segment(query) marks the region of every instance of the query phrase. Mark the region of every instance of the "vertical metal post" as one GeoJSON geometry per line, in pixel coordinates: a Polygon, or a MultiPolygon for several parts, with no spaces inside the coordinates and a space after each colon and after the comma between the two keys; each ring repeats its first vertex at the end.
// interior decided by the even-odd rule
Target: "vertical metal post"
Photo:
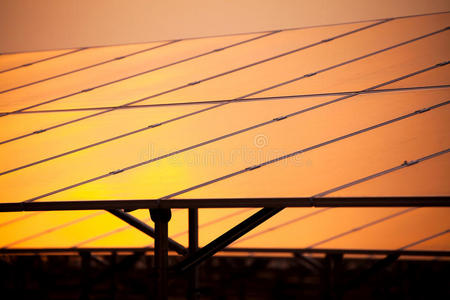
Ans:
{"type": "Polygon", "coordinates": [[[342,299],[343,274],[344,262],[343,258],[344,258],[343,252],[338,254],[335,254],[333,257],[334,262],[333,263],[333,277],[334,277],[333,281],[334,287],[333,285],[334,295],[335,299],[339,300],[342,299]]]}
{"type": "Polygon", "coordinates": [[[171,213],[170,209],[150,209],[151,218],[155,224],[155,249],[154,256],[156,272],[157,279],[156,280],[156,300],[168,300],[168,276],[167,278],[168,270],[168,223],[171,217],[171,213]]]}
{"type": "MultiPolygon", "coordinates": [[[[189,255],[191,255],[197,251],[198,247],[198,208],[188,208],[189,220],[189,255]]],[[[188,273],[188,300],[194,300],[198,299],[198,266],[194,266],[188,273]]]]}
{"type": "Polygon", "coordinates": [[[90,272],[91,254],[90,252],[81,252],[80,255],[82,260],[82,264],[81,269],[82,267],[81,274],[82,278],[81,279],[82,290],[80,296],[80,300],[85,300],[89,299],[90,286],[91,284],[89,276],[90,272]]]}
{"type": "Polygon", "coordinates": [[[111,298],[109,298],[113,300],[116,299],[117,283],[117,252],[115,251],[114,250],[111,254],[110,260],[111,272],[111,298]]]}
{"type": "Polygon", "coordinates": [[[327,299],[338,300],[342,298],[341,295],[342,285],[341,287],[342,277],[341,279],[342,273],[343,255],[341,252],[336,254],[327,254],[325,258],[322,279],[322,298],[327,299]]]}

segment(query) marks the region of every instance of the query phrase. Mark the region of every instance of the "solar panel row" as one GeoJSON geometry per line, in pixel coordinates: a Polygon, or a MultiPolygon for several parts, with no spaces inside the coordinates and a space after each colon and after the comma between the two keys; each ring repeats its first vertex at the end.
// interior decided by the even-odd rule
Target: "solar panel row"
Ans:
{"type": "MultiPolygon", "coordinates": [[[[2,203],[136,199],[250,198],[332,196],[449,196],[449,125],[448,121],[449,71],[449,52],[448,14],[435,15],[253,34],[98,48],[53,51],[0,56],[0,141],[0,186],[2,203]]],[[[287,208],[231,246],[243,248],[295,248],[410,249],[449,250],[449,208],[287,208]]],[[[152,247],[152,239],[105,212],[65,211],[61,212],[13,212],[0,214],[0,247],[8,248],[152,247]]],[[[200,209],[200,244],[204,245],[257,210],[253,208],[200,209]]],[[[187,211],[177,208],[170,223],[170,236],[182,244],[187,245],[187,211]]],[[[148,210],[137,210],[130,214],[149,223],[148,210]]]]}

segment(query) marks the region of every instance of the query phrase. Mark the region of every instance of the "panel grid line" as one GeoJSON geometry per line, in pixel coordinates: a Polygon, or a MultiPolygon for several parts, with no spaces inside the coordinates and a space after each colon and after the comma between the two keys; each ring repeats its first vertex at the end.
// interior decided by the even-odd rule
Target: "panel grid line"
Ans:
{"type": "MultiPolygon", "coordinates": [[[[252,97],[236,99],[228,99],[206,100],[180,102],[145,104],[129,106],[112,106],[90,107],[59,109],[37,110],[25,111],[14,113],[17,114],[22,114],[59,113],[79,111],[103,110],[108,109],[139,109],[157,107],[166,107],[190,105],[199,105],[223,103],[232,101],[235,103],[242,103],[264,101],[270,101],[285,100],[305,98],[310,98],[347,95],[356,93],[365,94],[390,93],[397,92],[422,90],[445,89],[450,87],[450,84],[443,84],[441,85],[436,85],[416,86],[393,88],[388,89],[368,90],[358,91],[358,90],[334,92],[303,94],[298,94],[262,97],[252,97]]],[[[7,114],[10,112],[0,112],[0,114],[7,114]]]]}
{"type": "Polygon", "coordinates": [[[72,54],[78,52],[88,49],[90,48],[88,47],[83,47],[85,48],[80,48],[67,52],[53,56],[45,58],[27,63],[17,66],[2,70],[0,70],[0,74],[14,70],[25,67],[33,65],[38,63],[48,61],[57,58],[72,54]]]}

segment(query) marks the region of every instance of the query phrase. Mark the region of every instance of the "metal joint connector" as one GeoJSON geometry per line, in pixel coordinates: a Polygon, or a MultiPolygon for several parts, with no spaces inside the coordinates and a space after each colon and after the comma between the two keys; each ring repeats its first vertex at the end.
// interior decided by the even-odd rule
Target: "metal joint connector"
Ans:
{"type": "Polygon", "coordinates": [[[112,171],[108,174],[114,175],[120,173],[124,171],[124,169],[120,169],[118,170],[112,171]]]}
{"type": "Polygon", "coordinates": [[[246,167],[248,168],[244,169],[248,171],[256,169],[262,166],[260,165],[254,165],[256,166],[246,167]]]}
{"type": "Polygon", "coordinates": [[[416,110],[415,113],[422,113],[426,112],[430,110],[430,108],[424,108],[422,109],[416,110]]]}
{"type": "Polygon", "coordinates": [[[188,85],[195,85],[200,83],[202,81],[196,81],[188,83],[188,85]]]}
{"type": "Polygon", "coordinates": [[[450,61],[444,61],[446,62],[442,62],[435,65],[439,67],[441,66],[444,66],[448,64],[449,64],[450,61]]]}
{"type": "Polygon", "coordinates": [[[35,131],[34,130],[33,134],[38,134],[46,131],[46,129],[43,129],[35,131]]]}
{"type": "Polygon", "coordinates": [[[317,74],[317,72],[312,72],[314,73],[309,73],[304,75],[304,77],[311,77],[317,74]]]}
{"type": "Polygon", "coordinates": [[[287,116],[282,116],[280,117],[275,118],[272,120],[276,121],[279,121],[287,118],[287,116]]]}
{"type": "Polygon", "coordinates": [[[163,124],[161,123],[155,123],[157,124],[153,124],[146,127],[151,128],[157,127],[163,124]]]}
{"type": "Polygon", "coordinates": [[[419,161],[416,160],[410,161],[405,160],[402,165],[405,166],[410,166],[418,163],[419,161]]]}
{"type": "Polygon", "coordinates": [[[85,89],[81,91],[82,93],[87,92],[88,92],[94,89],[95,88],[89,88],[85,89]]]}

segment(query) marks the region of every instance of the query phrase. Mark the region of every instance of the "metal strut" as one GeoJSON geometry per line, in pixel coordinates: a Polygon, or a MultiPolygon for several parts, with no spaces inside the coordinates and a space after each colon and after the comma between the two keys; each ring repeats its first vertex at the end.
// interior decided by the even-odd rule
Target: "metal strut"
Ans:
{"type": "MultiPolygon", "coordinates": [[[[188,208],[189,236],[189,255],[194,255],[198,248],[198,208],[188,208]]],[[[190,300],[194,300],[198,299],[198,279],[199,281],[198,267],[194,266],[189,272],[187,276],[188,276],[188,291],[187,298],[190,300]]]]}
{"type": "Polygon", "coordinates": [[[273,216],[285,208],[263,208],[242,222],[197,251],[194,254],[190,255],[184,260],[174,266],[174,271],[184,271],[188,270],[202,262],[224,248],[273,216]]]}
{"type": "Polygon", "coordinates": [[[171,213],[170,209],[150,209],[150,215],[155,224],[155,244],[154,261],[156,272],[156,288],[155,295],[157,300],[168,300],[168,231],[168,223],[171,218],[171,213]]]}
{"type": "MultiPolygon", "coordinates": [[[[119,218],[130,225],[153,238],[156,238],[156,234],[154,229],[135,217],[118,209],[109,209],[108,212],[119,218]]],[[[168,239],[168,247],[172,250],[182,255],[186,255],[188,251],[184,246],[171,239],[168,239]]]]}

